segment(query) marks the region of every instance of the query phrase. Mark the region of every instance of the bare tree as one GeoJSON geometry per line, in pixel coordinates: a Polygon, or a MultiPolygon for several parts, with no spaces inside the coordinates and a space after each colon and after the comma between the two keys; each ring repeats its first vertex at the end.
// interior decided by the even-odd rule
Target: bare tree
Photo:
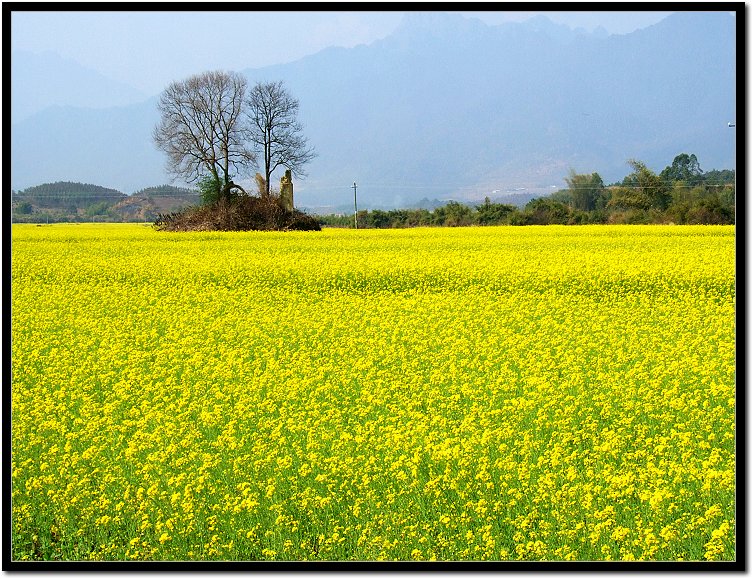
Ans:
{"type": "Polygon", "coordinates": [[[305,176],[303,166],[316,156],[314,149],[308,146],[307,140],[302,134],[302,126],[297,119],[299,102],[288,93],[281,81],[267,83],[258,83],[250,90],[246,101],[251,141],[256,149],[263,156],[266,196],[270,193],[271,174],[279,167],[284,166],[297,176],[305,176]]]}
{"type": "Polygon", "coordinates": [[[168,171],[192,183],[206,176],[217,184],[217,198],[229,197],[232,189],[244,190],[232,180],[235,174],[256,165],[256,154],[247,147],[250,135],[242,114],[247,83],[245,77],[234,72],[211,71],[195,75],[183,81],[171,83],[161,95],[157,106],[162,118],[152,133],[157,147],[168,154],[168,171]]]}

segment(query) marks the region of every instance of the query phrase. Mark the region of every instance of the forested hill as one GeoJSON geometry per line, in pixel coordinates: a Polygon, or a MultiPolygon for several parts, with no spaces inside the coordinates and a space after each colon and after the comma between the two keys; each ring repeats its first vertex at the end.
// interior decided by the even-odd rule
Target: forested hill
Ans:
{"type": "Polygon", "coordinates": [[[118,190],[86,183],[57,181],[53,183],[47,183],[12,192],[12,217],[15,222],[114,221],[152,221],[161,213],[169,213],[200,202],[200,197],[198,191],[171,185],[150,186],[136,192],[130,196],[118,190]]]}
{"type": "Polygon", "coordinates": [[[193,200],[198,197],[198,191],[182,187],[178,187],[171,185],[161,185],[144,188],[138,191],[133,194],[133,197],[183,197],[181,196],[189,197],[193,200]]]}
{"type": "Polygon", "coordinates": [[[26,201],[40,207],[67,207],[71,206],[84,207],[96,203],[104,203],[114,204],[128,196],[123,192],[97,185],[75,182],[54,182],[31,187],[14,193],[14,200],[20,202],[26,201]]]}
{"type": "Polygon", "coordinates": [[[117,190],[108,188],[98,185],[74,182],[66,182],[60,181],[53,183],[46,183],[28,188],[17,192],[20,195],[54,195],[61,194],[65,195],[72,194],[110,194],[123,195],[125,194],[117,190]]]}

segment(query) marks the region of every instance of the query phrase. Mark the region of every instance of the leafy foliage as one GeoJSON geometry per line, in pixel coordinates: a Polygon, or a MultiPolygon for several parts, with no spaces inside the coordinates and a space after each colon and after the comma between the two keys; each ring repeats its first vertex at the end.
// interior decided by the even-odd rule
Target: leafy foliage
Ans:
{"type": "MultiPolygon", "coordinates": [[[[444,204],[438,201],[422,200],[422,209],[362,210],[358,213],[358,228],[398,228],[422,226],[517,225],[554,223],[565,224],[610,223],[691,223],[735,223],[735,170],[702,171],[695,155],[683,153],[675,157],[673,163],[656,176],[643,162],[629,161],[633,171],[617,184],[605,186],[598,173],[578,174],[572,169],[566,179],[568,188],[551,194],[542,201],[530,202],[522,211],[512,205],[492,202],[488,197],[480,205],[467,205],[454,201],[444,204]]],[[[12,194],[14,206],[13,221],[43,222],[87,221],[86,207],[106,200],[112,205],[127,197],[118,191],[97,186],[77,183],[48,183],[12,194]]],[[[131,197],[159,197],[185,196],[192,205],[196,191],[164,185],[143,189],[131,197]]],[[[354,227],[354,220],[351,214],[317,216],[318,224],[336,227],[354,227]]],[[[98,218],[115,221],[144,220],[143,216],[131,218],[129,213],[115,207],[98,218]]],[[[206,195],[203,202],[211,204],[217,200],[217,181],[206,175],[203,180],[206,195]]],[[[267,190],[266,178],[256,172],[255,186],[261,196],[267,190]]],[[[167,211],[164,207],[149,213],[151,219],[161,211],[167,211]]],[[[270,188],[272,200],[278,191],[270,188]]],[[[236,195],[231,184],[231,197],[236,195]]]]}
{"type": "Polygon", "coordinates": [[[599,207],[603,208],[606,202],[605,187],[603,182],[599,174],[594,172],[590,175],[580,175],[571,170],[569,176],[564,179],[568,185],[573,209],[583,211],[592,211],[599,207]]]}
{"type": "Polygon", "coordinates": [[[682,181],[689,185],[697,185],[703,181],[703,172],[697,159],[695,154],[682,153],[676,156],[671,165],[667,167],[660,173],[660,177],[666,182],[671,182],[682,181]]]}
{"type": "MultiPolygon", "coordinates": [[[[522,211],[511,205],[494,203],[487,197],[482,205],[469,206],[453,201],[429,211],[425,209],[414,209],[359,211],[358,218],[359,227],[374,228],[397,228],[418,226],[584,224],[595,223],[627,223],[730,224],[735,222],[735,203],[734,170],[702,172],[695,155],[681,154],[658,176],[642,162],[633,159],[627,162],[634,170],[618,184],[607,187],[598,173],[578,174],[572,169],[566,179],[569,188],[530,201],[522,211]],[[673,177],[683,177],[673,181],[673,177]]],[[[329,215],[320,217],[322,225],[349,227],[353,225],[353,217],[329,215]]]]}
{"type": "Polygon", "coordinates": [[[476,207],[478,213],[476,220],[479,225],[486,225],[501,224],[506,222],[511,214],[517,210],[515,206],[507,204],[492,203],[488,197],[486,197],[484,203],[476,207]]]}
{"type": "Polygon", "coordinates": [[[223,186],[219,178],[216,175],[208,174],[199,178],[198,182],[198,186],[202,201],[203,204],[208,205],[218,202],[220,200],[223,186]]]}
{"type": "Polygon", "coordinates": [[[117,190],[96,185],[73,182],[55,182],[42,184],[19,191],[13,195],[14,202],[30,202],[34,207],[50,209],[62,209],[73,213],[90,205],[103,202],[112,205],[125,198],[125,194],[117,190]]]}
{"type": "Polygon", "coordinates": [[[15,209],[17,213],[26,215],[33,213],[33,208],[31,203],[27,201],[18,203],[15,209]]]}
{"type": "Polygon", "coordinates": [[[17,192],[16,195],[30,197],[42,195],[77,196],[95,195],[104,196],[108,195],[115,197],[123,196],[125,194],[117,190],[93,184],[88,184],[76,182],[70,182],[58,181],[60,182],[47,183],[25,189],[17,192]]]}
{"type": "Polygon", "coordinates": [[[163,185],[148,187],[135,192],[132,194],[136,197],[141,196],[153,197],[170,196],[180,196],[185,195],[187,196],[196,195],[196,190],[165,184],[163,185]]]}

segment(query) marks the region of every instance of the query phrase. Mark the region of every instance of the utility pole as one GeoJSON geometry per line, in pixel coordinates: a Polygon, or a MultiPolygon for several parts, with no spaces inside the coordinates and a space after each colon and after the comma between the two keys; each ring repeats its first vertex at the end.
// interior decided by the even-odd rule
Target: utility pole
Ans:
{"type": "Polygon", "coordinates": [[[358,227],[357,216],[357,187],[356,182],[354,182],[352,187],[354,190],[354,217],[355,229],[359,228],[358,227]]]}

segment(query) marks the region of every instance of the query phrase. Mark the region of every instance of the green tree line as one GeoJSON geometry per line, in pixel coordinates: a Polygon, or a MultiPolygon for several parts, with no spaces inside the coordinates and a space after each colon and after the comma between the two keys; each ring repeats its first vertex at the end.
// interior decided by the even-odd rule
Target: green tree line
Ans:
{"type": "Polygon", "coordinates": [[[111,205],[127,197],[124,193],[116,190],[96,185],[73,182],[57,182],[53,183],[47,183],[16,192],[12,192],[12,201],[21,206],[22,212],[28,210],[29,206],[37,208],[59,208],[73,212],[77,209],[103,203],[111,205]]]}
{"type": "Polygon", "coordinates": [[[15,192],[18,195],[30,196],[39,195],[63,195],[67,194],[71,195],[90,194],[123,196],[125,194],[115,189],[108,188],[98,185],[75,182],[66,182],[60,181],[52,183],[46,183],[15,192]]]}
{"type": "MultiPolygon", "coordinates": [[[[679,154],[660,174],[653,173],[643,162],[636,160],[627,161],[632,170],[621,182],[606,186],[598,173],[578,174],[573,170],[565,179],[568,187],[545,197],[530,200],[522,210],[513,205],[494,203],[487,197],[482,204],[468,205],[453,201],[431,211],[426,209],[362,210],[357,213],[358,228],[393,228],[427,226],[586,224],[637,224],[660,223],[691,224],[735,224],[735,172],[731,170],[702,171],[695,154],[679,154]]],[[[320,223],[326,226],[355,227],[353,215],[329,215],[320,217],[320,223]]]]}
{"type": "Polygon", "coordinates": [[[184,195],[191,197],[198,197],[199,193],[195,190],[187,188],[170,185],[162,185],[158,186],[152,186],[141,189],[132,194],[135,196],[142,196],[151,197],[166,196],[171,197],[184,195]]]}

